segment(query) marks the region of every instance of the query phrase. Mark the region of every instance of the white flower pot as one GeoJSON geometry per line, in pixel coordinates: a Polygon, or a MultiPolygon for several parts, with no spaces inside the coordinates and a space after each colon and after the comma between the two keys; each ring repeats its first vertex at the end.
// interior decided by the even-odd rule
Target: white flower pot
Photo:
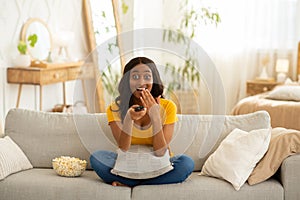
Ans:
{"type": "Polygon", "coordinates": [[[14,59],[14,63],[15,67],[29,67],[31,64],[31,56],[29,55],[24,55],[20,54],[14,59]]]}

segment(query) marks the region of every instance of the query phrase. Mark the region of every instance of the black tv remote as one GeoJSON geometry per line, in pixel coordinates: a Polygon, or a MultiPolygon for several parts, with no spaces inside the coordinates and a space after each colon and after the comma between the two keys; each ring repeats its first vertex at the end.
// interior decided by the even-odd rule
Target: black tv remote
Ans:
{"type": "Polygon", "coordinates": [[[142,111],[144,108],[144,106],[139,106],[134,109],[136,113],[137,112],[142,111]]]}

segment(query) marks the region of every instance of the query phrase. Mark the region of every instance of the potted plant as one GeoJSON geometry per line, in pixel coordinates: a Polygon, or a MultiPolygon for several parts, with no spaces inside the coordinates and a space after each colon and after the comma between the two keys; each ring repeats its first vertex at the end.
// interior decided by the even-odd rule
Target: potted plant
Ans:
{"type": "MultiPolygon", "coordinates": [[[[18,52],[19,50],[19,55],[15,58],[14,62],[15,66],[20,67],[29,67],[31,64],[31,57],[28,53],[27,49],[28,49],[26,41],[22,40],[20,40],[17,46],[18,52]]],[[[34,47],[38,39],[37,35],[35,34],[33,34],[28,36],[27,41],[28,41],[30,46],[33,47],[34,47]]]]}
{"type": "Polygon", "coordinates": [[[202,24],[213,24],[217,26],[221,21],[219,14],[208,7],[196,8],[190,5],[189,0],[183,0],[181,5],[180,10],[184,10],[185,14],[181,17],[179,25],[176,29],[177,30],[173,32],[174,28],[170,28],[164,31],[163,38],[164,42],[171,42],[175,44],[181,44],[185,49],[185,58],[183,62],[178,64],[178,60],[176,63],[168,62],[166,63],[165,74],[168,74],[171,79],[167,84],[167,93],[170,97],[177,105],[179,113],[198,113],[198,105],[194,103],[199,101],[200,73],[195,66],[197,64],[193,57],[194,52],[190,47],[191,41],[195,38],[198,26],[202,24]],[[197,106],[192,108],[192,105],[197,106]]]}
{"type": "Polygon", "coordinates": [[[221,21],[220,17],[218,13],[213,11],[209,8],[204,7],[196,9],[196,8],[190,6],[189,0],[183,0],[180,9],[185,11],[184,15],[181,17],[179,26],[174,32],[173,29],[168,29],[164,31],[163,40],[168,42],[172,42],[178,44],[182,44],[185,48],[185,61],[180,65],[169,62],[166,63],[165,73],[170,73],[174,78],[170,85],[171,89],[180,89],[187,88],[182,84],[186,83],[193,87],[198,87],[200,83],[200,73],[195,69],[194,65],[196,64],[193,58],[193,53],[190,47],[190,42],[195,38],[198,26],[202,24],[214,24],[217,26],[221,21]],[[176,87],[173,87],[175,83],[176,87]]]}

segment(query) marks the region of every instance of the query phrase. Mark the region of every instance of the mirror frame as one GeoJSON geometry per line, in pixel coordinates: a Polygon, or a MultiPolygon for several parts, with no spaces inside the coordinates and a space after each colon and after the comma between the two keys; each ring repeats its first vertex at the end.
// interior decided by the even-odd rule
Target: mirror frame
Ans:
{"type": "MultiPolygon", "coordinates": [[[[38,22],[42,24],[47,30],[49,34],[50,50],[51,53],[53,49],[53,45],[52,36],[48,26],[42,19],[36,18],[32,18],[28,19],[24,25],[23,25],[21,33],[21,37],[20,38],[21,40],[26,42],[27,45],[27,41],[26,34],[29,27],[33,22],[38,22]]],[[[36,57],[35,59],[30,51],[28,51],[28,53],[31,57],[32,60],[36,59],[36,57]]]]}
{"type": "Polygon", "coordinates": [[[297,75],[296,80],[297,78],[299,82],[300,80],[300,76],[299,78],[300,74],[300,42],[298,42],[298,47],[297,62],[297,75]]]}
{"type": "MultiPolygon", "coordinates": [[[[93,26],[91,9],[90,0],[83,0],[83,14],[84,18],[83,20],[85,25],[86,37],[87,44],[89,53],[91,53],[96,47],[96,40],[93,26]]],[[[102,84],[101,75],[99,70],[97,67],[98,59],[102,59],[100,58],[99,58],[93,54],[92,61],[91,61],[95,67],[96,93],[97,100],[98,104],[98,108],[99,112],[106,112],[105,103],[105,101],[103,97],[104,95],[103,82],[102,84]]],[[[121,31],[121,27],[119,19],[118,10],[118,0],[111,0],[112,5],[114,14],[115,24],[116,28],[118,45],[120,54],[121,66],[121,67],[122,72],[125,65],[123,54],[123,52],[122,43],[120,35],[121,31]]]]}

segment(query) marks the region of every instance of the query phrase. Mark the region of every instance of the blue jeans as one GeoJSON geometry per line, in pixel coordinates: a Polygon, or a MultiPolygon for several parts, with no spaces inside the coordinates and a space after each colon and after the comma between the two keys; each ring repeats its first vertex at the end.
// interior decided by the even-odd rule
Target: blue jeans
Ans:
{"type": "Polygon", "coordinates": [[[192,172],[194,168],[194,164],[193,160],[189,157],[185,155],[178,155],[171,158],[170,160],[173,165],[174,169],[160,176],[148,179],[132,179],[119,176],[111,173],[111,170],[114,166],[117,156],[116,152],[104,151],[96,151],[91,155],[90,160],[91,165],[94,170],[101,179],[105,182],[109,184],[115,181],[119,182],[128,186],[133,187],[139,185],[149,185],[179,183],[184,181],[192,172]]]}

